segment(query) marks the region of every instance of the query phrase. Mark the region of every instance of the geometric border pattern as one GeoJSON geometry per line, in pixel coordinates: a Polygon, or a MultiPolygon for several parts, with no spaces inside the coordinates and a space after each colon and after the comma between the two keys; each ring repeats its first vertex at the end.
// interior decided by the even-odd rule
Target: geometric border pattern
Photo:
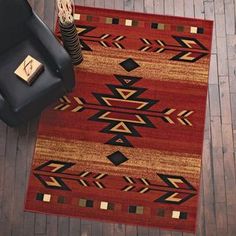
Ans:
{"type": "MultiPolygon", "coordinates": [[[[105,210],[109,211],[113,211],[115,215],[116,210],[120,211],[120,203],[118,208],[117,206],[116,208],[116,204],[102,200],[101,201],[97,200],[87,199],[83,198],[75,197],[71,200],[71,202],[68,201],[67,197],[63,196],[59,196],[50,194],[42,193],[37,193],[35,199],[39,201],[41,201],[46,204],[50,203],[54,198],[57,199],[56,203],[59,204],[67,204],[71,205],[73,201],[74,202],[74,206],[78,208],[90,208],[95,208],[95,204],[96,205],[97,205],[96,209],[104,211],[105,210]],[[60,200],[63,199],[63,201],[60,200]],[[42,198],[44,197],[45,199],[42,198]]],[[[186,212],[174,210],[170,210],[157,207],[156,208],[137,205],[128,205],[123,206],[126,207],[127,214],[130,214],[143,215],[145,211],[154,212],[153,217],[161,218],[166,217],[178,220],[185,220],[188,218],[188,214],[186,212]]],[[[123,209],[122,205],[121,209],[123,209]]]]}
{"type": "MultiPolygon", "coordinates": [[[[79,20],[91,22],[98,22],[106,24],[111,24],[122,25],[128,27],[147,27],[146,23],[145,21],[127,18],[110,17],[96,16],[81,14],[75,14],[75,20],[79,20]]],[[[197,27],[193,25],[191,26],[187,26],[176,24],[169,24],[161,22],[155,22],[157,21],[149,23],[149,28],[154,30],[158,30],[162,31],[169,30],[183,33],[184,32],[194,34],[204,34],[204,28],[200,27],[197,27]]]]}

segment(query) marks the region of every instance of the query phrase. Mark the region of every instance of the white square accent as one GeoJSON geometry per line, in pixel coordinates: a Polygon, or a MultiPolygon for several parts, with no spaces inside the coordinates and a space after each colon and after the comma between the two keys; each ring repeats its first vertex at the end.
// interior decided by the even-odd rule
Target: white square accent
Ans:
{"type": "Polygon", "coordinates": [[[51,198],[51,195],[49,194],[44,194],[43,199],[44,202],[50,202],[51,198]]]}
{"type": "Polygon", "coordinates": [[[79,14],[74,14],[74,19],[76,20],[80,20],[81,15],[79,14]]]}
{"type": "Polygon", "coordinates": [[[108,208],[108,202],[101,202],[100,207],[100,209],[107,210],[108,208]]]}
{"type": "Polygon", "coordinates": [[[127,26],[132,26],[132,20],[128,19],[126,19],[125,24],[127,26]]]}
{"type": "Polygon", "coordinates": [[[172,211],[172,218],[179,219],[180,215],[180,212],[178,211],[172,211]]]}
{"type": "Polygon", "coordinates": [[[197,33],[197,29],[199,28],[196,27],[191,27],[190,32],[196,34],[197,33]]]}

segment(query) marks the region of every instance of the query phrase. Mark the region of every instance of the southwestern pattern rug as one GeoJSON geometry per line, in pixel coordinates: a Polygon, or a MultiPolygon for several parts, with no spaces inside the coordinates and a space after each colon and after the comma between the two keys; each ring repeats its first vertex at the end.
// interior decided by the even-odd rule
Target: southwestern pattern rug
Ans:
{"type": "Polygon", "coordinates": [[[75,18],[84,54],[84,63],[76,69],[77,77],[76,87],[72,93],[62,98],[50,107],[42,114],[29,184],[25,208],[29,211],[88,218],[138,225],[158,227],[175,230],[194,232],[196,225],[199,191],[205,115],[212,33],[212,22],[210,21],[108,10],[81,7],[77,7],[75,18]]]}

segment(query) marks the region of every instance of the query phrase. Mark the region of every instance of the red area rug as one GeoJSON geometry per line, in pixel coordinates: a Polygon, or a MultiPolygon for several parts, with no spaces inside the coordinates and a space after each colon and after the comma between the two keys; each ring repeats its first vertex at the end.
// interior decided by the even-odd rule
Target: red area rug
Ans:
{"type": "Polygon", "coordinates": [[[85,58],[84,63],[76,70],[77,76],[76,89],[70,94],[62,98],[46,110],[41,117],[25,208],[29,211],[88,218],[138,225],[159,227],[167,229],[194,232],[196,227],[200,179],[204,124],[212,33],[212,22],[210,21],[108,10],[77,7],[75,18],[85,58]]]}

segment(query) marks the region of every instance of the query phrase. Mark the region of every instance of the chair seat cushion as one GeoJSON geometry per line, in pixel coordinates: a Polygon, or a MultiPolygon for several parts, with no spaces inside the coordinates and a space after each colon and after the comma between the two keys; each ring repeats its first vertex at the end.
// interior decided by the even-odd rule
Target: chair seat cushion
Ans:
{"type": "Polygon", "coordinates": [[[8,104],[15,113],[20,112],[28,107],[28,109],[33,107],[31,105],[37,106],[37,104],[49,97],[53,98],[53,94],[58,92],[56,91],[61,90],[62,84],[61,80],[53,69],[54,67],[48,59],[42,44],[32,37],[21,42],[13,47],[8,51],[0,55],[0,92],[8,104]],[[44,65],[44,71],[33,84],[29,86],[24,82],[19,79],[14,73],[16,69],[23,61],[28,55],[30,55],[39,61],[44,65]]]}

